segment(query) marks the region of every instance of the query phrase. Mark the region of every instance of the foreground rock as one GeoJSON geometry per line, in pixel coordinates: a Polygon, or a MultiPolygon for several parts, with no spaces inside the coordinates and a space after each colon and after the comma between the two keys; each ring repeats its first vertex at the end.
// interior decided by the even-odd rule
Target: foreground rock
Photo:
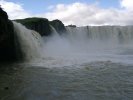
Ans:
{"type": "Polygon", "coordinates": [[[5,61],[12,61],[17,59],[16,49],[16,45],[14,33],[13,23],[9,20],[8,21],[8,16],[6,12],[1,9],[3,8],[0,8],[0,62],[5,61]]]}

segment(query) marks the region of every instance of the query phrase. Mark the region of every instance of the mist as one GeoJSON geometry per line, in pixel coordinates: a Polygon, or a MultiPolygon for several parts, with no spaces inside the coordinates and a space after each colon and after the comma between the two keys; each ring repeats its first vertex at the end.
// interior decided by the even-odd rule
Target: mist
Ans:
{"type": "MultiPolygon", "coordinates": [[[[111,33],[109,29],[108,32],[109,33],[102,33],[106,30],[101,31],[101,34],[99,30],[98,29],[96,34],[96,27],[91,29],[92,32],[86,32],[89,31],[85,28],[82,27],[80,28],[71,29],[73,28],[67,28],[68,33],[62,33],[66,35],[59,35],[57,32],[53,33],[53,35],[49,37],[43,37],[43,54],[45,59],[51,59],[51,63],[54,65],[56,65],[56,63],[59,67],[61,64],[66,65],[80,64],[95,61],[105,61],[122,62],[131,63],[130,59],[129,58],[127,62],[127,57],[131,57],[132,53],[131,51],[129,55],[129,51],[133,50],[132,42],[131,37],[126,37],[128,36],[123,35],[123,40],[120,40],[117,31],[111,33]],[[126,57],[125,55],[126,53],[126,57]]],[[[129,32],[128,34],[130,34],[129,32]]]]}

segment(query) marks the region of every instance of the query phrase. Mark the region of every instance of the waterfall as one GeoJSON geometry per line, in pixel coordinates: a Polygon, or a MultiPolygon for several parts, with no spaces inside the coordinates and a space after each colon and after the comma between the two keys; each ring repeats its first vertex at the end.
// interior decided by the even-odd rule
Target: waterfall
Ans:
{"type": "MultiPolygon", "coordinates": [[[[132,46],[133,38],[133,26],[89,26],[85,27],[66,27],[67,33],[64,33],[67,35],[60,36],[52,26],[53,34],[50,38],[46,39],[48,40],[47,43],[43,44],[45,45],[44,48],[45,48],[44,51],[49,51],[45,54],[47,55],[50,51],[50,54],[56,53],[59,54],[63,53],[63,54],[67,53],[69,54],[77,52],[97,52],[100,50],[102,51],[104,49],[116,48],[123,45],[123,46],[127,46],[128,45],[132,46]]],[[[46,40],[45,38],[44,40],[46,40]]]]}
{"type": "Polygon", "coordinates": [[[133,45],[132,46],[133,40],[133,27],[131,26],[97,26],[77,27],[66,27],[67,32],[63,34],[66,34],[64,35],[60,35],[51,25],[51,29],[53,33],[52,35],[48,36],[41,37],[38,33],[32,30],[30,30],[26,28],[22,25],[15,22],[13,22],[16,34],[17,43],[22,52],[23,57],[27,60],[31,60],[41,58],[47,62],[44,63],[51,63],[50,66],[54,64],[61,64],[66,65],[66,63],[71,64],[86,62],[94,60],[114,60],[115,58],[115,62],[119,57],[121,60],[121,56],[118,55],[121,54],[127,54],[132,53],[133,45]]]}
{"type": "Polygon", "coordinates": [[[41,36],[39,35],[40,34],[32,30],[30,30],[26,28],[22,25],[18,23],[14,22],[13,21],[14,26],[15,34],[16,32],[16,37],[17,41],[16,41],[19,47],[18,48],[22,51],[19,53],[23,53],[21,54],[24,59],[27,60],[31,60],[41,58],[41,49],[42,45],[41,42],[42,44],[41,40],[41,36]]]}
{"type": "Polygon", "coordinates": [[[108,43],[121,44],[123,43],[124,44],[131,42],[132,42],[133,36],[133,26],[88,26],[86,27],[66,27],[68,32],[68,36],[71,38],[74,38],[79,40],[79,42],[82,38],[82,40],[86,40],[87,37],[89,41],[98,42],[108,43]],[[78,39],[79,38],[81,39],[78,39]]]}
{"type": "Polygon", "coordinates": [[[133,55],[132,53],[133,47],[132,42],[133,44],[133,26],[88,26],[86,27],[66,27],[67,33],[63,33],[67,35],[59,35],[54,29],[54,31],[53,35],[49,38],[48,38],[47,42],[44,42],[43,45],[43,54],[44,54],[46,58],[50,58],[49,60],[51,63],[50,67],[51,66],[54,64],[60,64],[56,66],[60,66],[61,64],[64,66],[68,64],[68,65],[88,62],[95,61],[114,61],[123,62],[123,60],[124,58],[124,61],[131,62],[126,60],[127,59],[126,57],[130,57],[130,55],[133,55]],[[124,55],[128,55],[125,57],[124,55]]]}

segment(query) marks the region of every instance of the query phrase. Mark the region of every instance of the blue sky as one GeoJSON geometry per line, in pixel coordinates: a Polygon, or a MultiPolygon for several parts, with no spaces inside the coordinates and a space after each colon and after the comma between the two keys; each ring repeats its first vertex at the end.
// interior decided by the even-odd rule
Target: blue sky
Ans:
{"type": "Polygon", "coordinates": [[[103,8],[110,8],[112,7],[119,8],[119,0],[6,0],[8,1],[21,4],[23,5],[24,9],[29,11],[33,13],[37,13],[46,12],[49,10],[47,8],[52,5],[63,4],[70,4],[76,2],[86,3],[91,4],[98,2],[98,5],[103,8]]]}
{"type": "Polygon", "coordinates": [[[46,18],[50,20],[58,19],[62,21],[65,25],[74,24],[78,26],[89,25],[133,25],[133,0],[0,0],[0,4],[4,10],[8,13],[9,19],[20,19],[30,17],[41,17],[46,18]]]}

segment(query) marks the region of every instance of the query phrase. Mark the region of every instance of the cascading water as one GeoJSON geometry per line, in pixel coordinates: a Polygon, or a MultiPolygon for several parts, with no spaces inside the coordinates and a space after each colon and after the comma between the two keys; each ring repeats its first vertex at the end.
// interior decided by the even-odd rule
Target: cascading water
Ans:
{"type": "Polygon", "coordinates": [[[84,38],[86,37],[90,39],[88,40],[95,40],[92,42],[99,41],[103,42],[107,42],[111,41],[109,42],[117,44],[124,43],[126,43],[132,41],[133,35],[133,27],[131,26],[86,26],[88,27],[83,27],[75,28],[69,27],[67,28],[70,34],[75,35],[77,34],[81,36],[79,37],[84,37],[84,38]]]}
{"type": "Polygon", "coordinates": [[[118,61],[116,60],[124,61],[116,58],[119,58],[124,57],[122,56],[126,54],[126,58],[129,52],[130,57],[132,52],[133,47],[132,42],[133,42],[132,37],[133,39],[133,30],[132,26],[97,26],[77,27],[66,27],[67,32],[63,34],[66,34],[61,36],[60,36],[52,26],[51,27],[53,33],[51,36],[47,37],[43,37],[43,43],[41,37],[39,34],[32,30],[27,29],[23,26],[22,25],[15,22],[13,22],[14,24],[15,29],[18,42],[23,55],[24,59],[29,60],[33,59],[44,58],[44,61],[53,63],[52,64],[52,65],[57,64],[61,65],[60,63],[64,64],[62,66],[75,64],[96,61],[118,61]],[[51,59],[53,60],[49,60],[49,58],[51,59]]]}
{"type": "Polygon", "coordinates": [[[54,32],[57,34],[52,35],[47,42],[44,43],[44,49],[43,49],[45,57],[49,57],[54,59],[53,65],[54,64],[59,64],[60,67],[61,63],[62,63],[64,67],[65,65],[83,63],[95,61],[109,61],[122,62],[126,61],[131,63],[132,62],[131,60],[127,61],[127,58],[132,56],[131,51],[133,50],[133,44],[132,46],[133,40],[133,27],[131,26],[89,26],[85,27],[76,27],[78,28],[70,27],[66,27],[67,31],[66,35],[61,36],[56,33],[58,32],[54,32]],[[129,56],[125,56],[126,52],[129,56]],[[130,54],[127,53],[129,53],[130,51],[130,54]]]}
{"type": "Polygon", "coordinates": [[[41,40],[41,36],[39,35],[40,34],[32,30],[30,30],[26,28],[22,25],[18,23],[14,22],[13,21],[14,26],[15,34],[16,32],[16,37],[19,47],[22,52],[21,56],[22,55],[25,61],[26,60],[32,60],[36,59],[41,58],[41,49],[42,45],[41,42],[42,44],[41,40]]]}

